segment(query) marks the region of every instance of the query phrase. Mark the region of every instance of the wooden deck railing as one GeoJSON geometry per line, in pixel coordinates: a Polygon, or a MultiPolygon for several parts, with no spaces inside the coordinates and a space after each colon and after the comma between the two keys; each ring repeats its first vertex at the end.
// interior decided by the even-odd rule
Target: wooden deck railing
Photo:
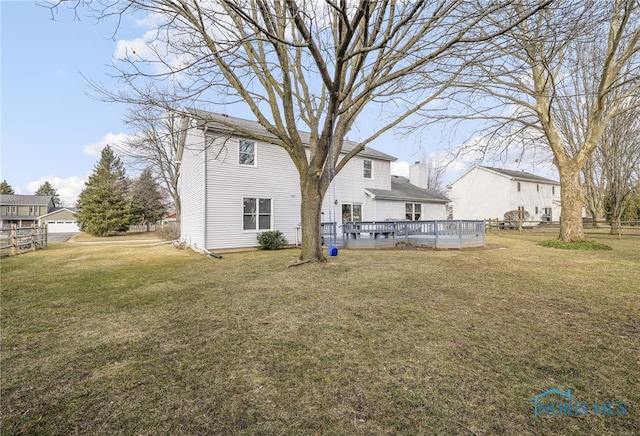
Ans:
{"type": "Polygon", "coordinates": [[[370,246],[374,247],[391,246],[403,240],[419,243],[431,244],[437,248],[444,247],[461,248],[467,246],[485,246],[485,222],[480,220],[431,220],[429,221],[376,221],[366,222],[360,221],[344,223],[342,227],[344,243],[348,247],[365,247],[370,246]]]}

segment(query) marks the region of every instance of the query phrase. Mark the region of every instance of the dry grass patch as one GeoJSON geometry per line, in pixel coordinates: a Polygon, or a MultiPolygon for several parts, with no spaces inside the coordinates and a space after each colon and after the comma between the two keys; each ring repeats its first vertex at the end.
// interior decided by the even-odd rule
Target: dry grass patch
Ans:
{"type": "Polygon", "coordinates": [[[549,235],[492,234],[487,242],[505,249],[448,251],[342,251],[326,265],[285,266],[297,259],[298,251],[232,253],[219,260],[164,246],[127,247],[53,244],[50,249],[2,261],[2,433],[183,434],[631,434],[640,433],[640,392],[640,290],[640,248],[637,241],[596,236],[614,249],[600,252],[553,250],[535,245],[549,235]],[[534,419],[531,398],[551,388],[570,389],[580,401],[625,401],[630,412],[625,416],[550,416],[534,419]]]}

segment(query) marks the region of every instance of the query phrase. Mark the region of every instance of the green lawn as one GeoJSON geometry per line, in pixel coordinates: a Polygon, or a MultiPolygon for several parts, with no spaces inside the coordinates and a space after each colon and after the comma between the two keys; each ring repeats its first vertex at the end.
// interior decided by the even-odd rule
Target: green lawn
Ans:
{"type": "MultiPolygon", "coordinates": [[[[640,435],[640,237],[593,236],[614,248],[609,251],[574,251],[540,247],[535,243],[550,236],[512,232],[488,235],[490,249],[454,251],[341,251],[325,265],[309,264],[287,268],[297,257],[298,250],[234,253],[217,260],[167,245],[125,244],[51,244],[48,249],[1,260],[1,434],[142,434],[413,435],[576,434],[640,435]],[[533,397],[552,388],[568,391],[589,409],[590,414],[534,416],[533,397]],[[593,403],[612,402],[612,412],[626,410],[622,415],[593,414],[593,403]]],[[[562,396],[550,395],[545,402],[563,402],[562,396]]]]}

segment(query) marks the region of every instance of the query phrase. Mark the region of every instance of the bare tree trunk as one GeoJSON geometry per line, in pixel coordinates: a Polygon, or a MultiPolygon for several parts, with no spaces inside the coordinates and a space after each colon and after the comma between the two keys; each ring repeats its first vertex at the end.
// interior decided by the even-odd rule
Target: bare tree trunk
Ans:
{"type": "Polygon", "coordinates": [[[319,178],[315,177],[309,177],[305,179],[301,179],[301,208],[302,250],[300,258],[302,260],[312,259],[321,263],[326,260],[322,250],[321,229],[321,216],[322,202],[324,197],[319,178]]]}
{"type": "Polygon", "coordinates": [[[558,165],[560,174],[561,192],[561,222],[559,238],[564,241],[581,241],[585,239],[583,229],[582,216],[582,212],[584,197],[579,175],[580,173],[580,168],[576,166],[562,165],[558,165]]]}

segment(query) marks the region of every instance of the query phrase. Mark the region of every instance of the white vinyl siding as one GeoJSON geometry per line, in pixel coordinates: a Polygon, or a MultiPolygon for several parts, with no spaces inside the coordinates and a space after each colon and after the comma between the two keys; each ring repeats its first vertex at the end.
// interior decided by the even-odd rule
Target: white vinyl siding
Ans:
{"type": "Polygon", "coordinates": [[[204,204],[204,173],[206,150],[211,150],[203,146],[204,138],[200,130],[192,130],[187,134],[185,148],[180,166],[180,177],[179,182],[182,214],[180,223],[181,235],[181,240],[195,248],[205,248],[205,238],[204,219],[205,215],[204,204]]]}
{"type": "Polygon", "coordinates": [[[226,137],[220,136],[214,141],[207,156],[228,156],[227,158],[209,159],[207,163],[206,198],[207,207],[206,224],[206,248],[213,250],[218,249],[257,246],[256,234],[266,229],[244,230],[244,198],[271,199],[272,214],[270,230],[280,230],[290,244],[295,242],[296,230],[300,223],[300,189],[298,173],[285,150],[278,146],[257,141],[255,149],[259,154],[259,166],[238,165],[233,161],[239,153],[240,140],[228,141],[226,137]]]}
{"type": "Polygon", "coordinates": [[[325,196],[322,208],[324,221],[331,221],[343,224],[341,204],[362,204],[362,220],[371,221],[385,218],[376,213],[375,207],[363,191],[367,188],[391,190],[390,162],[368,158],[372,162],[373,172],[375,179],[367,179],[363,178],[364,158],[357,156],[349,161],[333,181],[325,196]]]}

